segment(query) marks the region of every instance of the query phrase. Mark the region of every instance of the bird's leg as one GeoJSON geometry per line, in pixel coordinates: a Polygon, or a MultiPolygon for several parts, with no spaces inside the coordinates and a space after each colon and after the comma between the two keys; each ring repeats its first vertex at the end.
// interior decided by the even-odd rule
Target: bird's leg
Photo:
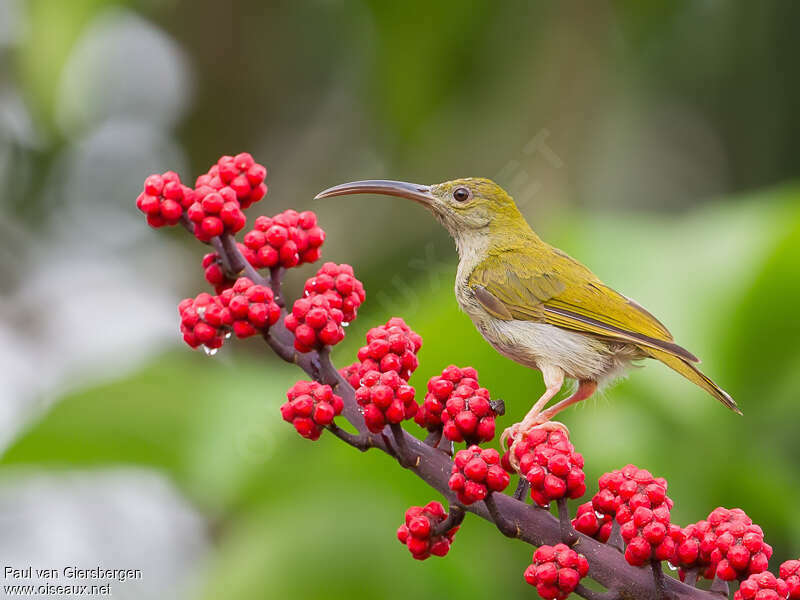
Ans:
{"type": "MultiPolygon", "coordinates": [[[[539,418],[542,410],[546,405],[560,390],[563,385],[565,374],[559,367],[542,367],[542,372],[546,390],[526,415],[522,422],[513,425],[505,430],[500,438],[501,448],[505,448],[508,439],[513,440],[509,449],[512,449],[514,444],[521,438],[521,434],[525,433],[538,423],[542,422],[539,418]]],[[[517,468],[516,459],[512,451],[510,459],[513,466],[517,468]]]]}
{"type": "Polygon", "coordinates": [[[580,380],[578,389],[569,397],[557,403],[548,409],[543,411],[538,416],[538,422],[543,423],[551,420],[557,414],[566,408],[577,403],[589,398],[596,390],[598,385],[596,381],[588,380],[580,380]]]}

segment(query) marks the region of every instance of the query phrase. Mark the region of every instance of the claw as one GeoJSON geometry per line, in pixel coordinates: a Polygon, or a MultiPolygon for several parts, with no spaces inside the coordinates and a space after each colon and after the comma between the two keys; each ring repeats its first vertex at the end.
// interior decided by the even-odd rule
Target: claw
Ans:
{"type": "Polygon", "coordinates": [[[521,474],[519,470],[519,462],[515,452],[516,445],[521,442],[529,432],[535,429],[542,429],[546,431],[562,431],[565,435],[569,436],[569,429],[562,423],[554,421],[542,421],[535,417],[529,420],[527,416],[522,422],[513,425],[504,430],[500,438],[501,448],[509,450],[509,462],[516,471],[521,474]],[[507,445],[510,438],[511,444],[507,445]]]}

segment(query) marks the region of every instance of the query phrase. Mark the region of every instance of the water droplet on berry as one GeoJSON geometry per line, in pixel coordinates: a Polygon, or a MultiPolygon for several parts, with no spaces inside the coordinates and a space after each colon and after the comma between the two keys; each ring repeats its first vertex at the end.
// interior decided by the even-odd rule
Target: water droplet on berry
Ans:
{"type": "Polygon", "coordinates": [[[197,308],[198,317],[203,318],[206,312],[206,306],[201,306],[197,308]]]}
{"type": "Polygon", "coordinates": [[[678,569],[678,567],[669,562],[667,562],[667,565],[670,571],[677,571],[678,569]]]}
{"type": "Polygon", "coordinates": [[[226,340],[231,338],[233,332],[229,331],[224,334],[224,339],[226,340]]]}
{"type": "Polygon", "coordinates": [[[218,352],[218,348],[210,348],[207,346],[203,346],[204,353],[208,356],[213,356],[218,352]]]}
{"type": "Polygon", "coordinates": [[[598,511],[595,511],[595,514],[597,518],[603,520],[605,516],[604,514],[598,511]]]}
{"type": "Polygon", "coordinates": [[[342,327],[347,328],[345,327],[349,327],[350,323],[348,322],[342,322],[342,327]]]}

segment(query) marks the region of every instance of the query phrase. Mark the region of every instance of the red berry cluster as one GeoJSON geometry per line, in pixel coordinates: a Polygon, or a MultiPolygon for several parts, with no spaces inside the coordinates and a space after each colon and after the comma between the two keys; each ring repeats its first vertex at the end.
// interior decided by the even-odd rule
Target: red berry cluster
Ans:
{"type": "Polygon", "coordinates": [[[294,345],[297,350],[304,353],[328,345],[334,345],[340,342],[344,337],[344,331],[342,326],[343,318],[342,311],[332,307],[326,297],[318,296],[296,299],[291,313],[287,314],[284,321],[285,325],[295,335],[294,345]]]}
{"type": "Polygon", "coordinates": [[[680,538],[680,528],[670,522],[670,510],[665,501],[651,509],[645,506],[637,506],[633,512],[632,518],[621,525],[620,531],[626,543],[625,557],[629,564],[636,566],[641,566],[654,560],[658,561],[669,560],[674,555],[676,544],[680,538]]]}
{"type": "Polygon", "coordinates": [[[693,569],[698,569],[699,575],[712,580],[716,573],[717,562],[712,562],[711,554],[716,549],[716,536],[711,526],[707,520],[703,520],[683,528],[680,541],[676,548],[675,555],[671,560],[672,564],[679,567],[679,575],[682,581],[685,577],[686,570],[693,569]]]}
{"type": "Polygon", "coordinates": [[[255,162],[252,156],[248,153],[241,153],[234,156],[222,156],[216,164],[212,166],[206,174],[200,176],[196,181],[196,187],[206,186],[218,190],[228,186],[234,191],[242,209],[246,209],[252,204],[262,199],[268,190],[264,182],[266,177],[267,171],[265,167],[255,162]]]}
{"type": "Polygon", "coordinates": [[[304,292],[306,296],[319,295],[325,296],[333,307],[343,311],[343,322],[348,323],[356,319],[358,307],[365,301],[365,291],[362,283],[355,278],[352,266],[345,264],[338,265],[332,262],[328,262],[323,264],[315,276],[306,281],[304,292]]]}
{"type": "Polygon", "coordinates": [[[783,579],[777,578],[771,573],[767,571],[760,573],[751,575],[740,584],[739,590],[734,593],[734,600],[786,600],[789,596],[789,587],[783,579]]]}
{"type": "MultiPolygon", "coordinates": [[[[226,276],[222,265],[222,261],[218,253],[213,252],[205,254],[202,260],[202,264],[206,281],[213,286],[218,295],[224,290],[230,288],[236,280],[226,276]]],[[[242,244],[237,242],[236,245],[239,251],[245,259],[252,264],[254,261],[252,252],[242,244]]]]}
{"type": "Polygon", "coordinates": [[[437,556],[444,556],[448,553],[455,534],[459,530],[459,525],[440,535],[435,535],[435,530],[448,516],[440,502],[430,502],[425,507],[413,506],[405,512],[405,523],[398,528],[397,533],[398,541],[407,546],[413,557],[418,560],[423,560],[432,555],[437,556]]]}
{"type": "Polygon", "coordinates": [[[276,322],[280,316],[280,308],[274,300],[273,290],[266,286],[254,284],[249,278],[242,277],[237,279],[232,287],[223,291],[219,297],[222,305],[228,308],[232,321],[231,326],[235,335],[239,338],[245,338],[264,331],[276,322]]]}
{"type": "Polygon", "coordinates": [[[608,542],[613,524],[613,518],[607,514],[600,514],[596,513],[591,502],[586,502],[578,507],[575,518],[572,521],[573,527],[578,531],[603,543],[608,542]]]}
{"type": "Polygon", "coordinates": [[[682,539],[677,548],[673,562],[684,571],[691,568],[699,568],[707,579],[711,579],[715,576],[727,581],[743,578],[766,571],[773,548],[764,542],[763,532],[740,508],[730,509],[719,507],[711,512],[707,519],[689,526],[682,531],[682,539]]]}
{"type": "Polygon", "coordinates": [[[418,360],[416,355],[422,344],[422,337],[409,328],[402,318],[393,317],[385,325],[373,328],[368,331],[366,337],[367,345],[360,348],[357,355],[359,363],[346,367],[341,371],[348,381],[354,388],[358,388],[363,377],[368,371],[394,372],[407,381],[418,366],[418,360]]]}
{"type": "Polygon", "coordinates": [[[325,239],[325,233],[317,224],[316,215],[311,211],[298,212],[290,209],[273,217],[260,216],[256,218],[254,228],[244,236],[244,243],[254,254],[254,266],[258,268],[269,268],[278,267],[291,268],[303,263],[312,263],[319,259],[322,245],[325,239]]]}
{"type": "Polygon", "coordinates": [[[639,506],[644,506],[652,509],[663,503],[667,504],[668,511],[672,508],[674,502],[666,495],[667,483],[664,478],[656,478],[648,471],[629,464],[622,469],[603,474],[599,480],[599,490],[592,499],[593,508],[600,513],[616,517],[620,524],[626,523],[632,518],[634,510],[639,506]]]}
{"type": "MultiPolygon", "coordinates": [[[[586,492],[585,475],[583,471],[584,461],[582,455],[576,452],[566,433],[560,429],[549,430],[536,427],[524,435],[520,441],[513,446],[514,455],[519,465],[519,472],[529,480],[531,497],[539,505],[546,508],[552,500],[563,498],[579,498],[586,492]]],[[[507,468],[509,468],[510,457],[508,451],[504,457],[507,468]]]]}
{"type": "Polygon", "coordinates": [[[788,560],[780,565],[779,572],[780,577],[785,581],[788,587],[788,600],[800,600],[800,560],[788,560]]]}
{"type": "Polygon", "coordinates": [[[147,223],[152,227],[157,228],[178,223],[185,209],[189,208],[194,201],[195,195],[194,191],[181,183],[178,175],[170,170],[161,175],[155,174],[146,178],[143,191],[137,198],[136,205],[146,216],[147,223]]]}
{"type": "Polygon", "coordinates": [[[479,386],[477,379],[477,372],[473,367],[460,368],[454,365],[450,365],[442,371],[442,375],[433,377],[428,381],[428,393],[415,419],[418,424],[432,431],[443,426],[443,434],[449,441],[458,442],[466,441],[470,445],[490,441],[495,435],[495,412],[491,404],[488,390],[479,386]]]}
{"type": "Polygon", "coordinates": [[[180,328],[184,341],[193,348],[203,345],[211,351],[221,347],[228,332],[227,328],[231,325],[232,321],[230,312],[222,303],[218,297],[205,293],[200,293],[195,299],[187,298],[179,303],[178,308],[181,319],[181,324],[180,328]]]}
{"type": "Polygon", "coordinates": [[[378,433],[388,424],[398,424],[405,420],[413,417],[419,408],[414,398],[415,390],[393,370],[383,373],[377,371],[369,371],[362,377],[360,385],[356,390],[355,395],[356,400],[361,407],[367,428],[374,433],[378,433]]]}
{"type": "Polygon", "coordinates": [[[564,600],[575,590],[582,578],[588,574],[589,567],[587,559],[564,544],[558,544],[554,546],[544,545],[539,547],[533,554],[532,564],[528,566],[524,573],[524,578],[530,585],[535,586],[539,595],[545,600],[564,600]]]}
{"type": "Polygon", "coordinates": [[[333,423],[334,417],[338,416],[343,411],[343,401],[341,397],[333,393],[331,386],[311,381],[298,381],[288,390],[287,395],[288,400],[280,408],[281,414],[284,420],[293,424],[298,433],[303,437],[312,440],[317,440],[320,436],[324,427],[333,423]]]}
{"type": "Polygon", "coordinates": [[[225,232],[234,233],[242,229],[246,223],[246,218],[241,209],[235,193],[230,187],[224,187],[218,190],[207,186],[201,186],[195,189],[195,202],[187,209],[187,216],[194,224],[194,234],[200,241],[207,242],[225,232]]]}
{"type": "Polygon", "coordinates": [[[475,444],[466,449],[461,450],[456,453],[448,485],[457,495],[459,502],[468,505],[485,499],[491,491],[502,492],[508,485],[510,480],[509,475],[500,465],[500,456],[496,449],[482,449],[475,444]]]}
{"type": "Polygon", "coordinates": [[[674,502],[666,495],[667,483],[663,478],[656,478],[648,471],[629,464],[623,469],[604,474],[599,481],[599,490],[592,500],[593,509],[600,513],[615,517],[621,526],[621,534],[627,544],[625,556],[629,563],[635,565],[642,565],[652,560],[667,560],[673,557],[681,529],[671,523],[670,512],[674,502]]]}

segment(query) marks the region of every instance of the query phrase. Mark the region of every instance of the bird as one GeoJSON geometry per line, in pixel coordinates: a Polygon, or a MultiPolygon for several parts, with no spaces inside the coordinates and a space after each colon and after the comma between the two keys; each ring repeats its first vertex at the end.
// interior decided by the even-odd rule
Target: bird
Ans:
{"type": "Polygon", "coordinates": [[[459,259],[455,280],[455,295],[460,308],[466,313],[485,340],[500,354],[524,366],[541,371],[545,390],[520,422],[504,430],[500,444],[513,446],[535,427],[566,429],[552,420],[559,412],[592,396],[598,388],[616,380],[641,359],[657,359],[710,394],[734,412],[742,413],[731,396],[697,368],[698,357],[676,343],[667,328],[642,306],[603,283],[591,270],[563,251],[546,243],[535,233],[517,207],[512,197],[496,183],[486,178],[463,178],[429,186],[390,180],[361,180],[335,186],[318,193],[316,199],[355,194],[376,194],[406,198],[424,206],[444,226],[454,240],[459,259]],[[567,379],[578,381],[577,389],[568,397],[548,407],[548,403],[559,393],[567,379]]]}

